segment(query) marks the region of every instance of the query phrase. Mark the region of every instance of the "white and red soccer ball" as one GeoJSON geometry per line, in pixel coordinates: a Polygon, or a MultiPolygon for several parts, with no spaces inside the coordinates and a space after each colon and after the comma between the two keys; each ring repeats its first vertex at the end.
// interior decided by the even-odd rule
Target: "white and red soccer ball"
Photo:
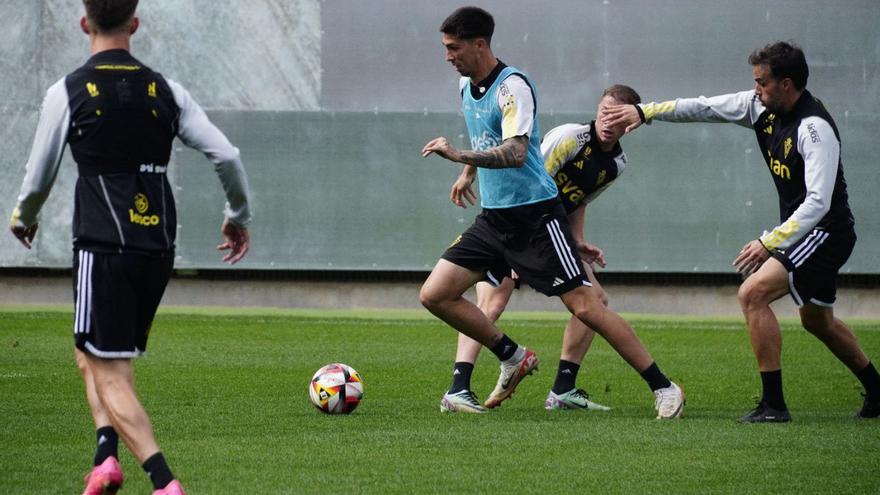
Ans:
{"type": "Polygon", "coordinates": [[[348,365],[340,363],[333,363],[320,368],[313,376],[309,386],[309,396],[311,401],[321,412],[329,414],[347,414],[353,412],[363,398],[363,382],[359,373],[348,365]]]}

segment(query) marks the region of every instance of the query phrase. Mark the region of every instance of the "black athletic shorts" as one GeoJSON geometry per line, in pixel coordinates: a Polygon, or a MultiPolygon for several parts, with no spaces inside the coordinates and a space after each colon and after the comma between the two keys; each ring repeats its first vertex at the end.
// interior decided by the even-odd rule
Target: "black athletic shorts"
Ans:
{"type": "Polygon", "coordinates": [[[565,211],[558,197],[553,199],[533,204],[501,209],[484,209],[476,218],[474,223],[443,253],[442,258],[470,270],[485,273],[487,281],[496,286],[513,269],[523,281],[538,291],[549,296],[561,295],[577,287],[590,284],[582,269],[581,261],[575,249],[565,211]]]}
{"type": "Polygon", "coordinates": [[[149,330],[173,268],[173,256],[158,257],[133,254],[96,253],[83,250],[75,250],[73,263],[75,312],[74,333],[76,347],[82,351],[97,357],[110,359],[138,357],[145,352],[149,330]]]}
{"type": "Polygon", "coordinates": [[[836,301],[836,286],[837,274],[852,253],[856,240],[854,229],[832,232],[816,228],[794,245],[782,252],[778,250],[772,254],[785,266],[789,273],[789,283],[790,293],[795,303],[800,307],[807,303],[830,307],[836,301]]]}

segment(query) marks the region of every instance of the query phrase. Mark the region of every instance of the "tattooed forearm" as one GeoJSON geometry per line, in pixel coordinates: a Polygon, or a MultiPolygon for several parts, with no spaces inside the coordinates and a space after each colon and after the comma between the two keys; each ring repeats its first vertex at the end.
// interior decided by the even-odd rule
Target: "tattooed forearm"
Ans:
{"type": "Polygon", "coordinates": [[[477,167],[490,168],[520,168],[525,162],[528,146],[528,136],[517,136],[505,140],[500,146],[483,151],[460,151],[461,162],[469,164],[477,167]]]}

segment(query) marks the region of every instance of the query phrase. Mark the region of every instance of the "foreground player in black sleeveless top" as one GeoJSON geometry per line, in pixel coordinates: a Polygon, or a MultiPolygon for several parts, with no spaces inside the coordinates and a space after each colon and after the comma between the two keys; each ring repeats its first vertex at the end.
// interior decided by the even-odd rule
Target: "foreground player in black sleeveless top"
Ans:
{"type": "Polygon", "coordinates": [[[228,199],[221,231],[226,241],[218,248],[230,251],[223,259],[230,264],[239,261],[249,249],[249,235],[245,226],[250,218],[246,177],[238,153],[183,87],[148,68],[129,53],[130,38],[140,24],[134,14],[138,0],[85,0],[86,15],[79,23],[90,39],[92,57],[81,67],[54,84],[47,91],[25,177],[10,226],[14,235],[29,249],[37,230],[37,215],[47,197],[57,173],[64,147],[69,146],[78,169],[73,220],[75,317],[74,332],[77,362],[86,386],[87,397],[97,430],[98,446],[93,469],[86,478],[85,495],[116,493],[124,480],[116,455],[120,436],[151,478],[156,495],[182,494],[184,490],[172,474],[154,438],[150,421],[136,394],[131,359],[145,352],[150,326],[172,271],[177,223],[174,199],[166,174],[174,137],[203,152],[214,164],[228,199]]]}

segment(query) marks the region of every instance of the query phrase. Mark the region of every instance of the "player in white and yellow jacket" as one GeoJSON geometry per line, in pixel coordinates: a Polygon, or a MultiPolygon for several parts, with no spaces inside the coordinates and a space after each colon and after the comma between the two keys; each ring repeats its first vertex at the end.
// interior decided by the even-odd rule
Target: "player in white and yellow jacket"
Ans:
{"type": "Polygon", "coordinates": [[[793,43],[777,42],[755,51],[749,58],[756,84],[753,90],[713,97],[683,98],[664,102],[621,106],[610,109],[606,115],[608,126],[627,125],[627,132],[650,120],[677,122],[731,122],[753,129],[764,159],[779,194],[780,223],[746,244],[732,263],[745,279],[738,294],[762,378],[763,394],[758,406],[740,420],[747,422],[788,422],[791,418],[783,396],[781,373],[781,333],[770,303],[789,293],[798,306],[803,326],[825,344],[858,378],[866,389],[866,398],[858,417],[880,417],[880,376],[847,326],[834,316],[832,305],[835,301],[837,273],[852,253],[856,238],[840,153],[840,135],[834,121],[822,103],[805,88],[809,72],[803,51],[793,43]]]}

